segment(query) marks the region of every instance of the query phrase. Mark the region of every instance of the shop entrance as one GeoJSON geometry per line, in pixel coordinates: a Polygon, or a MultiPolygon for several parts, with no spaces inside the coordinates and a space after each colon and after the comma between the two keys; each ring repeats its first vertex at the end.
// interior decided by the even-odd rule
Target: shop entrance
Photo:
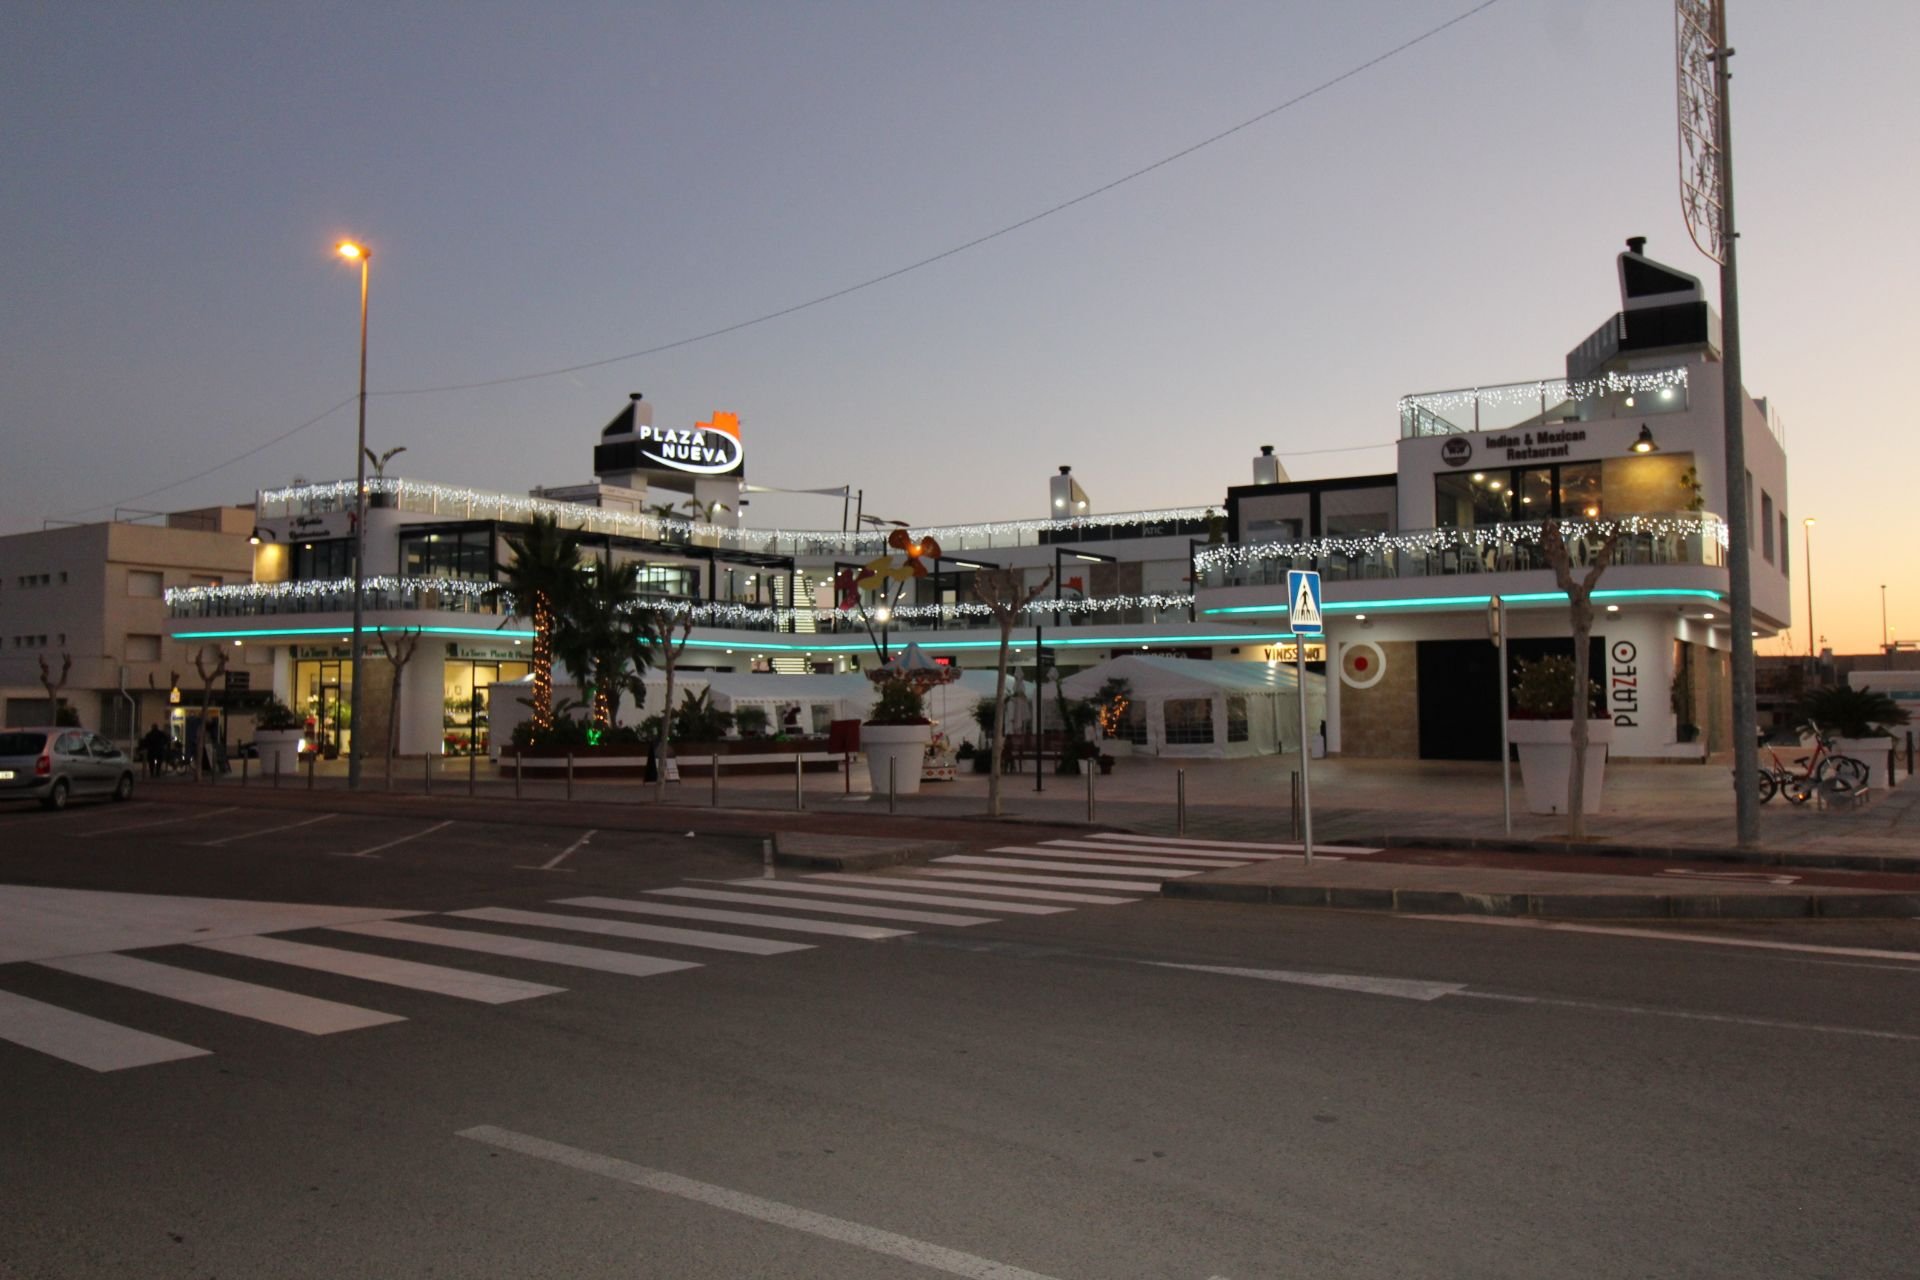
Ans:
{"type": "MultiPolygon", "coordinates": [[[[1500,742],[1498,649],[1488,640],[1418,641],[1417,649],[1419,725],[1419,753],[1421,759],[1498,761],[1500,742]]],[[[1515,639],[1509,640],[1509,660],[1514,666],[1552,654],[1571,657],[1571,638],[1515,639]]],[[[1598,636],[1590,638],[1590,681],[1603,679],[1605,640],[1598,636]]]]}
{"type": "Polygon", "coordinates": [[[351,689],[350,662],[342,660],[301,660],[294,665],[295,707],[304,717],[304,734],[308,750],[317,752],[325,759],[336,759],[350,748],[352,728],[349,722],[349,704],[351,689]]]}

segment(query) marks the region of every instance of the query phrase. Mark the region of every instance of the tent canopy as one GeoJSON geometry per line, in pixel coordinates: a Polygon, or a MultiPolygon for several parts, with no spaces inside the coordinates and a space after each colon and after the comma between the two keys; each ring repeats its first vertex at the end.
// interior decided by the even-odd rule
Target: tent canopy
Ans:
{"type": "MultiPolygon", "coordinates": [[[[1120,737],[1155,755],[1214,757],[1257,755],[1298,748],[1300,684],[1290,665],[1259,662],[1208,661],[1144,654],[1118,656],[1063,680],[1062,693],[1073,698],[1092,698],[1110,678],[1126,679],[1132,695],[1120,737]]],[[[1324,715],[1325,677],[1309,673],[1307,692],[1310,716],[1324,715]]]]}

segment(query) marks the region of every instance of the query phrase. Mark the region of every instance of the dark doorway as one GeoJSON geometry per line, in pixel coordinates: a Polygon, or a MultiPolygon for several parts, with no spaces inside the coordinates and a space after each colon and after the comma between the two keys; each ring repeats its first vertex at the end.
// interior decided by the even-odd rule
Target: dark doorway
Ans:
{"type": "MultiPolygon", "coordinates": [[[[1419,754],[1422,759],[1497,761],[1501,736],[1498,706],[1498,649],[1487,640],[1421,641],[1417,647],[1419,725],[1419,754]]],[[[1509,641],[1509,663],[1515,665],[1551,654],[1572,655],[1571,638],[1515,639],[1509,641]]],[[[1590,642],[1590,680],[1600,680],[1604,671],[1605,639],[1596,635],[1590,642]]]]}

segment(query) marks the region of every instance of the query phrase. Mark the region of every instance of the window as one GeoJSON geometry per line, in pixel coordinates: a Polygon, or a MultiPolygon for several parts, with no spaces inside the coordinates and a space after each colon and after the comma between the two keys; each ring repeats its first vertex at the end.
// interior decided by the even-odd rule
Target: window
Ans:
{"type": "Polygon", "coordinates": [[[1436,526],[1444,528],[1469,528],[1497,523],[1507,519],[1507,472],[1458,472],[1436,476],[1436,526]]]}
{"type": "Polygon", "coordinates": [[[291,579],[329,581],[352,577],[352,559],[353,543],[351,539],[333,539],[304,543],[294,543],[290,549],[291,579]]]}
{"type": "Polygon", "coordinates": [[[1350,490],[1328,489],[1320,493],[1321,535],[1331,537],[1361,537],[1391,531],[1397,500],[1394,489],[1382,487],[1350,490]]]}
{"type": "Polygon", "coordinates": [[[216,575],[208,575],[190,574],[189,579],[189,585],[195,587],[218,587],[223,585],[223,579],[216,575]]]}
{"type": "Polygon", "coordinates": [[[1144,747],[1148,745],[1147,723],[1144,703],[1138,698],[1130,700],[1124,713],[1116,737],[1126,740],[1139,747],[1144,747]]]}
{"type": "Polygon", "coordinates": [[[488,526],[409,534],[401,542],[402,575],[409,577],[429,577],[484,581],[492,580],[493,574],[492,535],[488,526]]]}
{"type": "Polygon", "coordinates": [[[1248,712],[1248,699],[1243,695],[1229,695],[1226,699],[1227,725],[1227,743],[1245,743],[1249,737],[1248,712]]]}
{"type": "Polygon", "coordinates": [[[1789,560],[1788,553],[1789,543],[1788,534],[1789,524],[1787,515],[1783,508],[1778,516],[1779,540],[1779,566],[1783,575],[1789,574],[1789,560]]]}
{"type": "Polygon", "coordinates": [[[1775,531],[1774,504],[1770,494],[1761,491],[1761,515],[1760,520],[1763,558],[1771,564],[1775,558],[1775,531]]]}
{"type": "Polygon", "coordinates": [[[1215,742],[1212,715],[1212,700],[1208,698],[1191,699],[1169,699],[1164,704],[1165,741],[1169,745],[1206,745],[1215,742]]]}
{"type": "Polygon", "coordinates": [[[134,597],[155,598],[162,596],[164,581],[163,576],[159,571],[137,570],[129,570],[127,577],[127,594],[134,597]]]}
{"type": "Polygon", "coordinates": [[[1747,508],[1747,518],[1749,530],[1750,550],[1758,545],[1758,530],[1756,526],[1755,508],[1755,488],[1752,474],[1750,470],[1745,473],[1745,501],[1747,508]]]}
{"type": "Polygon", "coordinates": [[[124,649],[125,659],[129,662],[158,662],[161,658],[161,637],[156,634],[130,634],[126,636],[124,649]]]}

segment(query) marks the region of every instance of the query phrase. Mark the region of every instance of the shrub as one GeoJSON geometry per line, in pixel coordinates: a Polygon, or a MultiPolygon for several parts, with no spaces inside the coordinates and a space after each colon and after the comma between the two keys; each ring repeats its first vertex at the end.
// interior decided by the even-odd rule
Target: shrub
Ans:
{"type": "Polygon", "coordinates": [[[679,742],[714,742],[725,737],[735,718],[733,713],[719,710],[712,705],[710,690],[703,689],[697,695],[689,690],[680,707],[674,712],[671,740],[679,742]]]}
{"type": "Polygon", "coordinates": [[[255,731],[284,731],[299,730],[304,727],[303,719],[290,708],[276,698],[271,698],[255,712],[255,731]]]}
{"type": "Polygon", "coordinates": [[[1886,735],[1888,726],[1909,723],[1909,714],[1888,695],[1865,688],[1856,689],[1848,685],[1819,687],[1805,694],[1796,707],[1796,719],[1815,723],[1824,731],[1844,738],[1866,738],[1886,735]]]}
{"type": "Polygon", "coordinates": [[[929,723],[925,713],[923,695],[908,680],[890,679],[879,684],[877,696],[868,716],[867,723],[877,725],[904,725],[929,723]]]}
{"type": "Polygon", "coordinates": [[[765,708],[756,706],[747,706],[739,709],[733,713],[733,721],[741,736],[757,738],[765,735],[769,722],[769,715],[765,708]]]}
{"type": "MultiPolygon", "coordinates": [[[[1542,719],[1572,719],[1574,664],[1570,656],[1550,655],[1531,662],[1523,660],[1516,664],[1518,675],[1513,690],[1513,705],[1523,718],[1542,719]]],[[[1601,685],[1589,680],[1589,718],[1598,718],[1591,705],[1604,697],[1601,685]]]]}

